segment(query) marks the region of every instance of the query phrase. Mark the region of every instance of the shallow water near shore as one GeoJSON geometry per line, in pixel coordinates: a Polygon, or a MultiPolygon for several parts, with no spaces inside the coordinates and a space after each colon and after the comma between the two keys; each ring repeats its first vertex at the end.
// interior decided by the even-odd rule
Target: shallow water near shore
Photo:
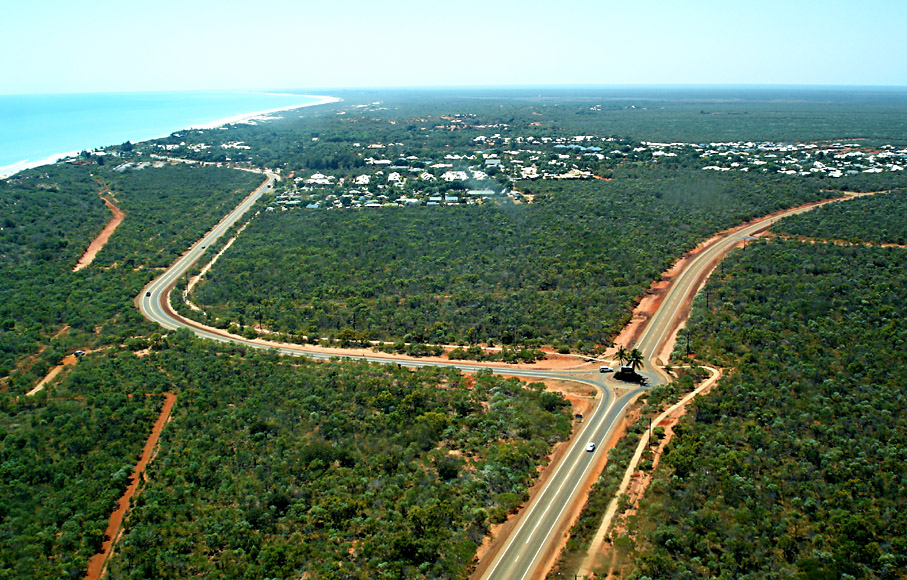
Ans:
{"type": "Polygon", "coordinates": [[[302,94],[228,91],[199,91],[195,92],[115,93],[31,95],[0,95],[0,177],[22,169],[53,161],[57,158],[83,150],[108,146],[130,141],[135,142],[164,136],[189,127],[215,124],[219,121],[253,113],[316,103],[320,98],[302,94]]]}

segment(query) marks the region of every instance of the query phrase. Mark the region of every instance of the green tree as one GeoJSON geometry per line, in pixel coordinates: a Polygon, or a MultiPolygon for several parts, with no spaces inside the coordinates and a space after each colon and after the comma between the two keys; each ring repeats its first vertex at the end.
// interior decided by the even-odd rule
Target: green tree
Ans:
{"type": "Polygon", "coordinates": [[[626,356],[627,363],[634,369],[634,371],[643,366],[644,357],[641,351],[637,348],[633,348],[626,356]]]}
{"type": "Polygon", "coordinates": [[[623,345],[619,345],[618,349],[615,355],[618,359],[621,365],[623,365],[627,362],[629,354],[630,354],[628,350],[623,345]]]}

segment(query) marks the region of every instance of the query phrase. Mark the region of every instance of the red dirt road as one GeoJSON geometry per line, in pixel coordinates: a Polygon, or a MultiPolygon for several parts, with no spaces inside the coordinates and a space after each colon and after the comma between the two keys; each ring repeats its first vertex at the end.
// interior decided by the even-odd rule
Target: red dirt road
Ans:
{"type": "Polygon", "coordinates": [[[171,393],[164,393],[165,400],[158,418],[154,425],[143,449],[142,454],[134,469],[130,484],[119,501],[115,510],[112,514],[105,532],[106,539],[103,544],[101,552],[91,558],[85,580],[97,580],[103,576],[106,570],[106,564],[120,533],[123,520],[128,510],[131,499],[137,492],[145,470],[153,456],[161,433],[170,416],[177,397],[171,393]]]}
{"type": "Polygon", "coordinates": [[[109,196],[109,187],[104,184],[102,191],[98,194],[113,214],[113,218],[108,222],[99,234],[90,244],[72,271],[75,272],[80,270],[90,265],[98,253],[108,241],[113,233],[125,217],[125,213],[113,202],[109,196]]]}

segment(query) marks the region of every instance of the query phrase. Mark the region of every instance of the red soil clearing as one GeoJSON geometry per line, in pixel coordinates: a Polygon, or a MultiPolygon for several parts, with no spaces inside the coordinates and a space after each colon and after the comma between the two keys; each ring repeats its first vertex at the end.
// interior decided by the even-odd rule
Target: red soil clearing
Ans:
{"type": "Polygon", "coordinates": [[[102,551],[91,558],[85,580],[97,580],[105,574],[107,561],[119,536],[123,520],[129,508],[130,500],[137,492],[145,470],[154,455],[156,446],[163,428],[169,419],[173,407],[176,401],[176,395],[169,393],[163,393],[165,400],[159,416],[143,449],[141,457],[137,463],[131,478],[131,482],[120,499],[115,510],[111,515],[105,534],[106,538],[102,546],[102,551]]]}

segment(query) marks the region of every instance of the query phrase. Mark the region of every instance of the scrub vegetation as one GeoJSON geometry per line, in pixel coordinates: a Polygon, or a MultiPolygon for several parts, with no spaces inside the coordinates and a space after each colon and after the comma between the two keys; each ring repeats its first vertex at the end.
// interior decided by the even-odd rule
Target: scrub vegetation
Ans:
{"type": "MultiPolygon", "coordinates": [[[[0,578],[81,578],[161,406],[160,392],[179,397],[109,567],[109,578],[465,578],[488,528],[516,511],[555,444],[570,435],[567,401],[539,386],[482,373],[468,377],[451,369],[409,369],[338,360],[322,363],[200,341],[183,331],[168,333],[142,319],[132,303],[141,288],[261,183],[263,176],[222,167],[169,163],[151,154],[280,170],[281,180],[259,204],[248,226],[191,295],[204,322],[250,334],[349,345],[387,340],[383,348],[413,354],[437,354],[437,343],[460,345],[454,357],[489,357],[477,344],[505,345],[501,359],[537,359],[542,345],[588,353],[600,351],[628,319],[632,306],[679,256],[718,231],[775,210],[855,191],[894,190],[777,224],[785,235],[903,245],[903,138],[907,121],[902,95],[885,91],[868,95],[737,93],[722,99],[684,92],[616,99],[606,94],[348,93],[345,102],[286,114],[283,120],[180,134],[17,174],[0,188],[0,578]],[[110,216],[98,193],[108,187],[127,217],[89,267],[72,273],[73,265],[110,216]],[[89,351],[37,396],[25,395],[61,358],[77,349],[89,351]],[[782,156],[785,140],[802,143],[782,156]]],[[[774,241],[749,245],[716,273],[681,340],[700,358],[734,370],[681,424],[656,476],[632,542],[619,542],[636,563],[635,577],[900,577],[905,569],[904,448],[904,249],[774,241]]],[[[596,496],[570,547],[579,550],[593,531],[605,498],[596,496]]],[[[604,497],[614,488],[617,466],[598,485],[604,497]]],[[[650,394],[650,406],[680,386],[650,394]]]]}
{"type": "MultiPolygon", "coordinates": [[[[901,289],[907,281],[907,254],[900,248],[874,248],[776,241],[752,245],[729,260],[722,275],[710,280],[710,308],[699,302],[687,331],[696,356],[735,369],[708,397],[696,400],[694,413],[679,426],[641,518],[655,523],[654,530],[642,536],[636,550],[639,568],[636,577],[884,578],[901,576],[907,564],[903,450],[907,444],[907,412],[902,386],[907,382],[907,335],[901,323],[906,314],[901,289]]],[[[815,229],[824,228],[822,215],[814,219],[815,229]]]]}
{"type": "Polygon", "coordinates": [[[695,171],[642,168],[624,171],[613,181],[519,183],[522,193],[535,196],[535,203],[364,211],[309,211],[261,212],[192,295],[192,301],[204,310],[204,316],[184,308],[185,314],[224,328],[258,325],[296,340],[355,334],[365,340],[452,344],[490,343],[564,346],[581,351],[609,342],[628,319],[634,303],[677,257],[717,231],[775,210],[828,197],[807,184],[763,177],[708,175],[695,171]]]}
{"type": "Polygon", "coordinates": [[[868,197],[855,199],[847,203],[828,205],[809,213],[791,217],[780,222],[774,231],[779,234],[853,243],[891,244],[902,245],[907,244],[907,190],[896,189],[886,193],[881,193],[868,197]]]}
{"type": "Polygon", "coordinates": [[[358,578],[464,578],[489,524],[501,521],[522,502],[551,445],[569,435],[570,419],[563,397],[534,385],[481,373],[473,379],[451,369],[411,370],[394,366],[341,362],[326,364],[211,346],[180,331],[148,358],[101,363],[93,372],[115,376],[138,367],[159,367],[164,375],[180,377],[173,386],[181,397],[163,437],[162,451],[149,470],[149,480],[130,518],[111,573],[112,578],[180,578],[201,575],[209,578],[331,576],[358,578]]]}

